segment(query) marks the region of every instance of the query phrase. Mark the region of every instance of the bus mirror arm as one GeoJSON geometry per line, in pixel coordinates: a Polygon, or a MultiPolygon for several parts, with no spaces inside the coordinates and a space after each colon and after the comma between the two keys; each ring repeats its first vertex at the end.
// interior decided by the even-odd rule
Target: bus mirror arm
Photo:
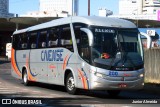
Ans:
{"type": "Polygon", "coordinates": [[[86,33],[88,37],[89,42],[89,46],[92,46],[93,42],[93,33],[91,32],[92,31],[86,28],[80,28],[80,30],[86,33]]]}
{"type": "Polygon", "coordinates": [[[147,49],[150,49],[151,48],[152,40],[150,36],[143,32],[140,32],[141,35],[146,37],[147,39],[147,49]]]}

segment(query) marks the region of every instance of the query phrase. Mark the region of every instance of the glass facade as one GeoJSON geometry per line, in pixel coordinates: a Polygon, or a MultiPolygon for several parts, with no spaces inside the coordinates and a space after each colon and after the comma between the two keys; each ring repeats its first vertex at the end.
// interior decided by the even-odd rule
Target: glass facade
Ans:
{"type": "Polygon", "coordinates": [[[13,17],[14,15],[9,13],[9,0],[0,0],[0,17],[5,17],[3,18],[9,17],[13,17]]]}

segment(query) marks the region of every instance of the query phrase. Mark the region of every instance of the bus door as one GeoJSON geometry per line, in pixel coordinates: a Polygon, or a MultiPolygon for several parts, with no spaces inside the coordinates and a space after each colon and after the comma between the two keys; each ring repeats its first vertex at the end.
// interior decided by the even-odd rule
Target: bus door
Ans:
{"type": "Polygon", "coordinates": [[[88,34],[83,31],[80,31],[80,39],[79,37],[80,41],[80,44],[77,44],[78,51],[79,55],[81,58],[80,62],[78,66],[78,76],[80,79],[81,77],[84,82],[82,82],[79,78],[78,86],[80,86],[80,87],[85,89],[89,89],[89,81],[90,75],[89,75],[92,71],[90,70],[90,66],[89,64],[91,60],[91,50],[89,45],[89,41],[88,34]]]}

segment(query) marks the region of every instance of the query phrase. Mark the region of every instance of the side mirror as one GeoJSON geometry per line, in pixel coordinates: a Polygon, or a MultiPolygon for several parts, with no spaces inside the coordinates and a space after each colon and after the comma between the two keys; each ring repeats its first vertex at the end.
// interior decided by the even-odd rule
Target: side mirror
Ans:
{"type": "Polygon", "coordinates": [[[93,34],[89,29],[85,28],[80,28],[80,30],[84,32],[88,35],[89,45],[90,46],[92,46],[93,42],[93,34]]]}
{"type": "Polygon", "coordinates": [[[141,35],[146,37],[147,39],[147,49],[150,49],[151,48],[152,40],[150,36],[143,32],[140,32],[141,35]]]}

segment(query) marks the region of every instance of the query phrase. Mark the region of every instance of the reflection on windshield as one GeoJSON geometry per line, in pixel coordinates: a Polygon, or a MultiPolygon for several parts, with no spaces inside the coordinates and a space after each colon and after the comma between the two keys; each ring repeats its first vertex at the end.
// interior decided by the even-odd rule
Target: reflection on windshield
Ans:
{"type": "Polygon", "coordinates": [[[94,43],[92,51],[93,49],[93,57],[98,58],[106,58],[106,59],[108,58],[115,57],[115,56],[117,49],[117,43],[115,39],[116,39],[116,37],[115,33],[95,33],[94,36],[94,43]]]}
{"type": "Polygon", "coordinates": [[[136,52],[140,53],[140,46],[137,45],[139,45],[138,40],[138,32],[134,32],[124,31],[119,31],[118,34],[120,45],[122,49],[122,51],[127,52],[136,52]]]}
{"type": "Polygon", "coordinates": [[[123,30],[119,29],[119,30],[107,28],[102,27],[104,28],[93,28],[92,31],[94,35],[93,38],[94,36],[93,44],[91,48],[92,54],[92,61],[95,63],[111,66],[114,64],[114,66],[120,66],[125,65],[129,67],[133,67],[135,66],[142,65],[143,64],[141,52],[140,43],[138,39],[138,30],[136,29],[131,29],[123,30]]]}

